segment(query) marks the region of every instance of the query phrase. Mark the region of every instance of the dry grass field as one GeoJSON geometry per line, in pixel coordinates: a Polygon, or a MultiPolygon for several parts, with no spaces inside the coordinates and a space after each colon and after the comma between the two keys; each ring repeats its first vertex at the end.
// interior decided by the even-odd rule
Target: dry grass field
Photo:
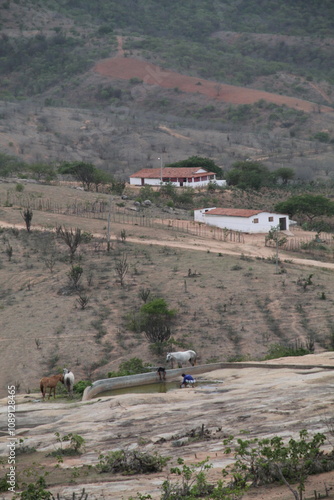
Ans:
{"type": "MultiPolygon", "coordinates": [[[[55,372],[65,366],[72,368],[78,380],[104,378],[110,370],[117,370],[122,361],[136,356],[153,365],[163,363],[164,359],[153,355],[144,334],[133,332],[129,326],[132,318],[142,305],[141,290],[150,290],[150,297],[163,297],[171,308],[177,310],[177,321],[173,333],[174,347],[196,349],[201,362],[263,359],[273,344],[307,347],[314,342],[315,352],[333,348],[334,327],[333,308],[334,294],[333,263],[298,259],[298,254],[280,253],[280,265],[276,266],[275,249],[264,247],[264,235],[245,236],[244,243],[224,242],[173,231],[163,227],[149,227],[111,222],[111,250],[107,251],[107,221],[34,209],[31,232],[26,231],[20,208],[4,206],[8,191],[15,190],[15,184],[0,184],[0,245],[1,371],[0,376],[4,383],[15,383],[22,393],[35,390],[41,377],[55,372]],[[54,233],[58,225],[68,228],[79,228],[93,237],[90,241],[79,246],[74,264],[83,268],[79,291],[73,291],[69,285],[69,247],[54,233]],[[127,257],[128,270],[122,287],[115,266],[121,257],[127,257]],[[80,295],[88,299],[86,307],[81,308],[80,295]]],[[[25,195],[67,206],[75,200],[94,200],[98,195],[64,187],[27,184],[24,189],[25,195]]]]}

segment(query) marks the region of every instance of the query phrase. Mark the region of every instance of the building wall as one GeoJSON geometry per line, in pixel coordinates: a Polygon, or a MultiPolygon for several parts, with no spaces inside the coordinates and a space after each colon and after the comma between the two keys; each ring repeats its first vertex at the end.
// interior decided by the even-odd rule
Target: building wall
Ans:
{"type": "Polygon", "coordinates": [[[144,184],[142,184],[142,178],[130,178],[130,185],[135,185],[139,186],[146,185],[156,186],[160,186],[161,182],[160,179],[155,179],[145,178],[144,180],[144,184]]]}
{"type": "Polygon", "coordinates": [[[206,212],[207,212],[217,207],[209,207],[211,208],[206,208],[195,210],[194,211],[194,220],[198,222],[207,223],[205,217],[206,212]]]}
{"type": "Polygon", "coordinates": [[[266,233],[274,227],[280,226],[280,219],[285,219],[286,230],[289,230],[289,218],[285,215],[264,212],[248,218],[242,217],[210,216],[209,213],[203,215],[206,224],[248,233],[266,233]],[[274,219],[269,221],[269,218],[273,218],[274,219]]]}
{"type": "MultiPolygon", "coordinates": [[[[144,180],[144,184],[142,184],[142,179],[140,178],[130,178],[130,185],[135,185],[139,186],[144,185],[158,186],[162,185],[160,179],[145,178],[144,180]]],[[[209,184],[210,180],[204,180],[206,181],[189,182],[187,181],[183,182],[183,187],[190,187],[195,188],[205,186],[209,184]]],[[[177,187],[180,187],[180,182],[172,182],[169,184],[171,184],[177,187]]],[[[165,184],[167,183],[162,183],[165,184]]]]}

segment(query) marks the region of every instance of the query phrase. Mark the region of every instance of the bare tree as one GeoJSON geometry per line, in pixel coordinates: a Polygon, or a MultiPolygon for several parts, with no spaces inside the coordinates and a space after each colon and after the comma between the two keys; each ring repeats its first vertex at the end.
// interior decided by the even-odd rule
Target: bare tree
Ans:
{"type": "Polygon", "coordinates": [[[116,262],[115,265],[115,269],[118,275],[122,288],[124,285],[124,279],[128,271],[127,255],[124,252],[116,262]]]}
{"type": "Polygon", "coordinates": [[[76,230],[63,228],[62,226],[58,226],[56,229],[57,235],[59,235],[69,248],[70,250],[70,262],[72,263],[74,259],[74,256],[76,252],[78,247],[82,241],[83,240],[83,236],[80,228],[78,228],[74,229],[76,230]]]}
{"type": "Polygon", "coordinates": [[[56,257],[54,253],[50,253],[50,255],[48,256],[43,257],[42,260],[47,268],[50,272],[51,274],[53,273],[56,262],[56,257]]]}

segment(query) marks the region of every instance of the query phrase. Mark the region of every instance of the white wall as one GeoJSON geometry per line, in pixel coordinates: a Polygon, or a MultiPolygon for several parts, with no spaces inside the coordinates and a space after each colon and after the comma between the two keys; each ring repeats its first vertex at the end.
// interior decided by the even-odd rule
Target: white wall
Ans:
{"type": "Polygon", "coordinates": [[[217,207],[209,207],[211,208],[206,208],[195,210],[194,211],[194,220],[198,222],[207,223],[205,219],[205,213],[217,207]]]}
{"type": "Polygon", "coordinates": [[[142,178],[130,178],[130,185],[135,185],[140,186],[145,185],[160,186],[161,184],[161,183],[160,179],[155,179],[145,178],[144,180],[144,184],[142,184],[142,178]]]}
{"type": "MultiPolygon", "coordinates": [[[[204,186],[208,185],[210,181],[206,180],[207,181],[193,182],[183,182],[183,187],[188,187],[195,188],[204,186]]],[[[161,184],[161,183],[160,179],[145,178],[144,181],[144,185],[160,186],[161,184]]],[[[142,186],[142,179],[140,178],[130,178],[130,185],[142,186]]],[[[171,184],[177,187],[181,187],[179,182],[172,182],[169,184],[171,184]]],[[[167,184],[168,183],[164,183],[162,184],[167,184]]],[[[218,181],[213,181],[216,182],[218,181]]]]}
{"type": "Polygon", "coordinates": [[[227,185],[227,181],[225,180],[221,180],[215,179],[213,182],[219,186],[222,187],[226,187],[227,185]]]}
{"type": "Polygon", "coordinates": [[[289,219],[287,215],[269,213],[267,212],[263,212],[249,218],[243,217],[229,217],[216,215],[216,216],[208,214],[202,214],[203,222],[209,225],[218,226],[216,227],[231,229],[236,231],[240,231],[248,233],[266,233],[274,227],[280,226],[280,218],[286,218],[286,230],[289,230],[289,219]],[[273,217],[273,221],[268,221],[269,217],[273,217]],[[253,222],[258,218],[258,223],[253,222]]]}

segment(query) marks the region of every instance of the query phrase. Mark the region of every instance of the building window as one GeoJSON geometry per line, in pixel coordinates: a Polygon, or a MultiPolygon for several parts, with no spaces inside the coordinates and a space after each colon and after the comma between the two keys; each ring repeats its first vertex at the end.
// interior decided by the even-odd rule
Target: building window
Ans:
{"type": "Polygon", "coordinates": [[[270,216],[269,218],[268,216],[268,221],[271,222],[275,221],[274,220],[274,217],[270,216]]]}
{"type": "Polygon", "coordinates": [[[256,217],[253,221],[253,223],[259,223],[259,219],[257,218],[256,217]]]}

